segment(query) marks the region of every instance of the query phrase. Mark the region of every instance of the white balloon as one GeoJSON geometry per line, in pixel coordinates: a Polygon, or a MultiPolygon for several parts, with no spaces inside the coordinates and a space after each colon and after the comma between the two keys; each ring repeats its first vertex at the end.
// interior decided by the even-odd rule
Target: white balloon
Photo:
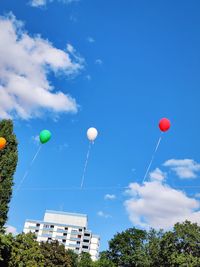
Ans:
{"type": "Polygon", "coordinates": [[[90,141],[94,141],[96,138],[98,134],[98,132],[96,128],[92,127],[88,129],[87,132],[87,136],[90,141]]]}

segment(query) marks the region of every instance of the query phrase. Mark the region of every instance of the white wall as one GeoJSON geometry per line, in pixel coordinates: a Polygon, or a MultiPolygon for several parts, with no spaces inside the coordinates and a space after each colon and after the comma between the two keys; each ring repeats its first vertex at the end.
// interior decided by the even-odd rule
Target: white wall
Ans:
{"type": "Polygon", "coordinates": [[[45,211],[44,221],[47,222],[63,224],[69,225],[73,225],[83,227],[87,227],[87,216],[83,217],[85,216],[71,215],[73,214],[52,213],[47,211],[46,213],[45,211]]]}

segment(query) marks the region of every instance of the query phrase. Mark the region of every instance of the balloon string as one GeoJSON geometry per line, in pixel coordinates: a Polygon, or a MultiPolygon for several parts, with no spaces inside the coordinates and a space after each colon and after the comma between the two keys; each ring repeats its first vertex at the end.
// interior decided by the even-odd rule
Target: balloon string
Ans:
{"type": "Polygon", "coordinates": [[[28,175],[30,171],[30,169],[32,166],[38,155],[40,151],[42,146],[40,145],[38,148],[38,149],[35,154],[30,164],[28,169],[25,173],[21,180],[20,181],[18,186],[16,190],[16,194],[18,192],[21,186],[25,179],[28,175]]]}
{"type": "MultiPolygon", "coordinates": [[[[21,190],[28,191],[62,191],[85,190],[85,191],[88,190],[118,190],[131,189],[130,186],[110,186],[106,186],[88,187],[84,187],[82,190],[80,187],[72,186],[70,187],[22,187],[21,190]]],[[[184,188],[189,189],[193,189],[200,188],[200,185],[195,186],[183,186],[179,185],[181,186],[174,186],[171,188],[177,189],[175,188],[179,189],[180,187],[180,189],[184,188]]],[[[0,189],[0,192],[9,190],[7,189],[0,189]]],[[[143,186],[145,186],[144,184],[143,186]]]]}
{"type": "Polygon", "coordinates": [[[156,147],[152,155],[151,160],[147,168],[146,172],[144,176],[142,184],[143,183],[144,183],[145,180],[148,174],[152,164],[155,157],[155,155],[159,147],[160,143],[162,139],[162,135],[161,135],[158,140],[157,145],[156,143],[156,147]]]}
{"type": "Polygon", "coordinates": [[[82,189],[85,178],[85,175],[88,163],[89,155],[90,155],[91,145],[94,143],[90,142],[89,141],[88,151],[87,152],[86,159],[85,163],[82,177],[81,184],[80,188],[82,189]]]}

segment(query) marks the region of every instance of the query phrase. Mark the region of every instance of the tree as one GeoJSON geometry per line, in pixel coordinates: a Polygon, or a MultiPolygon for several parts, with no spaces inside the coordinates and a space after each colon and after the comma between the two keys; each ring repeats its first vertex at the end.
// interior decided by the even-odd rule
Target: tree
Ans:
{"type": "Polygon", "coordinates": [[[105,252],[101,252],[100,255],[99,259],[97,261],[93,263],[93,267],[116,267],[116,265],[110,260],[108,258],[107,252],[103,251],[105,252]]]}
{"type": "Polygon", "coordinates": [[[70,265],[68,266],[73,267],[77,267],[78,263],[78,256],[73,250],[69,249],[67,250],[66,251],[67,258],[68,256],[70,260],[69,259],[70,265]]]}
{"type": "Polygon", "coordinates": [[[145,246],[146,252],[148,256],[148,266],[152,267],[157,266],[161,266],[160,257],[160,245],[163,234],[163,231],[157,231],[151,228],[147,235],[147,242],[145,246]]]}
{"type": "Polygon", "coordinates": [[[55,241],[47,242],[41,242],[40,247],[42,253],[45,259],[45,266],[52,267],[56,266],[59,267],[76,267],[77,265],[77,255],[71,250],[65,250],[65,248],[63,244],[59,244],[59,243],[56,239],[55,241]]]}
{"type": "Polygon", "coordinates": [[[78,267],[87,267],[85,266],[89,267],[92,267],[93,265],[93,264],[90,254],[86,252],[82,252],[79,256],[78,267]]]}
{"type": "Polygon", "coordinates": [[[14,237],[14,240],[11,251],[11,255],[10,260],[8,266],[11,267],[42,267],[46,266],[44,263],[44,257],[41,252],[39,243],[35,240],[35,235],[32,233],[25,234],[23,233],[14,237]]]}
{"type": "Polygon", "coordinates": [[[0,266],[3,267],[8,267],[9,262],[10,260],[12,247],[14,240],[14,239],[12,234],[2,234],[1,232],[0,237],[0,266]]]}
{"type": "Polygon", "coordinates": [[[161,243],[160,257],[162,260],[162,266],[181,266],[196,267],[200,266],[200,227],[196,223],[192,223],[188,221],[183,222],[185,223],[179,223],[175,224],[172,232],[166,232],[163,236],[161,243]]]}
{"type": "Polygon", "coordinates": [[[147,232],[144,230],[140,230],[135,228],[131,228],[121,233],[116,234],[113,239],[109,242],[109,248],[107,252],[107,256],[109,260],[110,260],[117,266],[129,267],[142,266],[140,267],[148,266],[148,258],[146,254],[145,247],[145,243],[147,242],[146,237],[147,239],[147,232]]]}
{"type": "Polygon", "coordinates": [[[0,150],[0,228],[2,232],[3,227],[7,220],[7,215],[9,207],[9,203],[12,195],[13,177],[14,174],[16,169],[18,159],[17,142],[15,134],[13,132],[13,124],[11,120],[2,120],[0,123],[0,137],[4,137],[7,141],[7,143],[6,147],[2,150],[0,150]]]}

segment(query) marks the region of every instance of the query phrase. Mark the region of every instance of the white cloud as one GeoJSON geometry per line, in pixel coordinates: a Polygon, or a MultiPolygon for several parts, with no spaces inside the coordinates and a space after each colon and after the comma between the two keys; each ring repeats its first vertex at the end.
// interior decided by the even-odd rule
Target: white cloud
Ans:
{"type": "Polygon", "coordinates": [[[34,143],[38,145],[40,142],[40,140],[39,135],[35,135],[37,136],[32,136],[32,139],[34,143]]]}
{"type": "Polygon", "coordinates": [[[104,62],[100,59],[96,59],[95,62],[95,64],[102,65],[103,63],[104,62]]]}
{"type": "Polygon", "coordinates": [[[66,76],[77,74],[83,67],[84,60],[75,53],[74,48],[70,45],[68,45],[66,51],[55,48],[49,41],[43,39],[38,35],[33,37],[24,31],[22,22],[16,20],[14,16],[11,14],[6,17],[0,17],[0,95],[0,118],[9,118],[15,116],[27,119],[34,117],[41,116],[42,112],[46,110],[57,113],[62,112],[77,112],[77,105],[75,99],[55,89],[48,79],[48,75],[51,71],[56,75],[63,74],[66,76]]]}
{"type": "Polygon", "coordinates": [[[200,164],[196,162],[192,159],[169,159],[171,160],[167,160],[163,165],[170,168],[173,172],[174,171],[179,178],[186,178],[184,179],[191,178],[195,178],[198,176],[198,172],[200,172],[200,164]]]}
{"type": "Polygon", "coordinates": [[[104,197],[105,200],[113,200],[117,197],[113,194],[106,194],[104,197]]]}
{"type": "Polygon", "coordinates": [[[94,38],[89,36],[88,38],[87,36],[87,41],[90,43],[94,43],[95,41],[95,39],[94,38]]]}
{"type": "Polygon", "coordinates": [[[89,82],[91,80],[91,76],[90,75],[86,75],[86,78],[89,82]]]}
{"type": "Polygon", "coordinates": [[[17,229],[14,227],[10,225],[7,225],[6,228],[6,232],[7,234],[12,233],[14,235],[18,234],[17,233],[17,229]]]}
{"type": "Polygon", "coordinates": [[[100,211],[96,214],[100,217],[107,218],[111,218],[111,215],[107,214],[102,211],[100,211]]]}
{"type": "Polygon", "coordinates": [[[66,143],[59,145],[59,151],[61,151],[65,150],[69,148],[69,145],[66,143]]]}
{"type": "Polygon", "coordinates": [[[77,2],[80,0],[31,0],[30,3],[31,6],[34,7],[39,7],[44,6],[48,3],[54,2],[55,1],[60,2],[65,4],[69,4],[73,2],[77,2]]]}
{"type": "Polygon", "coordinates": [[[76,23],[78,20],[78,18],[74,15],[70,15],[69,20],[74,23],[76,23]]]}
{"type": "Polygon", "coordinates": [[[153,171],[149,173],[151,174],[149,174],[150,178],[153,182],[155,180],[159,181],[163,181],[166,177],[166,173],[162,172],[159,168],[157,168],[153,171]]]}
{"type": "Polygon", "coordinates": [[[186,219],[200,224],[200,202],[193,198],[188,197],[184,192],[176,190],[167,185],[162,183],[158,181],[154,181],[150,182],[146,182],[143,186],[137,183],[131,183],[127,192],[132,197],[124,203],[130,219],[132,223],[141,227],[147,228],[152,227],[156,229],[161,229],[159,228],[167,229],[171,228],[176,222],[182,222],[186,220],[186,219]]]}
{"type": "Polygon", "coordinates": [[[46,5],[46,0],[32,0],[30,3],[31,6],[35,7],[42,6],[46,5]]]}

